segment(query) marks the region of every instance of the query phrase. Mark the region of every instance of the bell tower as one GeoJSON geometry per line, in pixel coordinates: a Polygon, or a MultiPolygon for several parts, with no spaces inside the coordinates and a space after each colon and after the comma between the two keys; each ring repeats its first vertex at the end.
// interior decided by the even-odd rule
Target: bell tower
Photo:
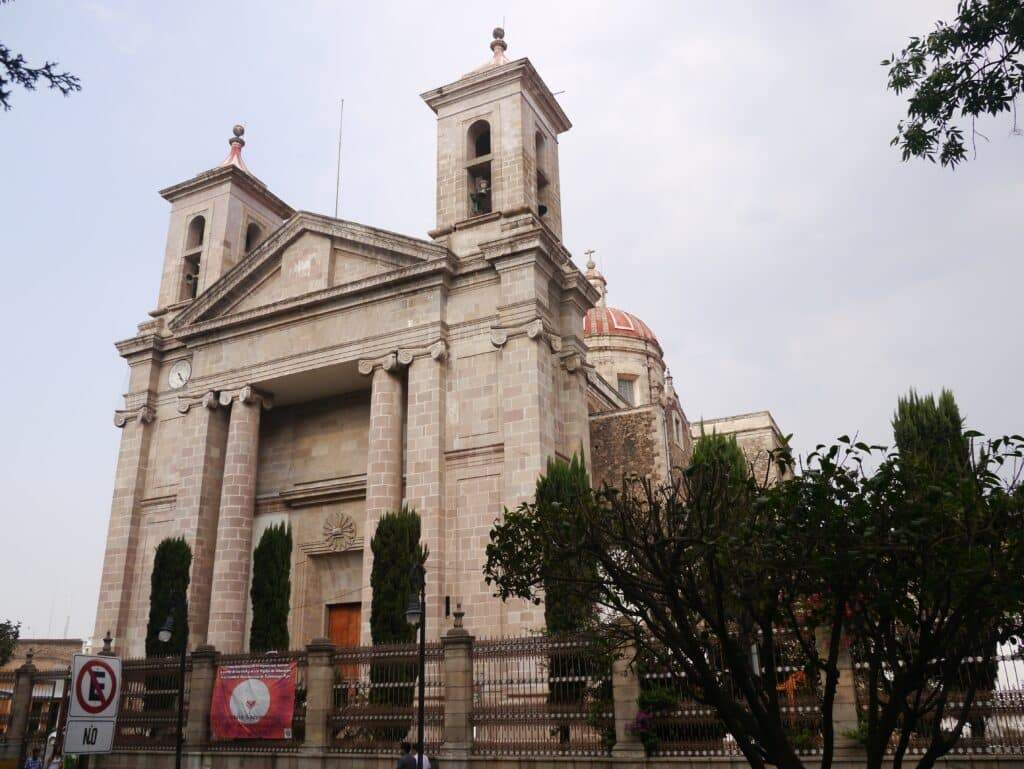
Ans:
{"type": "Polygon", "coordinates": [[[292,209],[249,171],[242,158],[244,126],[236,125],[229,143],[229,154],[219,166],[159,192],[171,205],[170,221],[157,313],[184,306],[212,284],[259,244],[265,236],[293,214],[292,209]]]}
{"type": "Polygon", "coordinates": [[[436,239],[446,238],[457,231],[465,231],[466,237],[449,238],[456,254],[467,241],[479,242],[501,235],[501,219],[530,212],[559,240],[562,234],[557,137],[572,126],[556,99],[527,58],[508,60],[503,29],[495,28],[491,45],[492,57],[488,62],[452,83],[421,94],[438,118],[436,229],[430,233],[436,239]]]}

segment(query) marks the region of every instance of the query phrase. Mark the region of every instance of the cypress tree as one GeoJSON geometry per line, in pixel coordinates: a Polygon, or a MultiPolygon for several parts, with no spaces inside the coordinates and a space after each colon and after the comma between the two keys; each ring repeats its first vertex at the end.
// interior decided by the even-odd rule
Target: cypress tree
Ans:
{"type": "MultiPolygon", "coordinates": [[[[399,511],[383,514],[371,542],[373,561],[370,582],[372,592],[370,626],[372,644],[410,643],[416,639],[416,629],[408,624],[405,614],[409,599],[413,591],[412,576],[414,564],[425,562],[426,552],[420,545],[420,518],[416,512],[403,505],[399,511]]],[[[372,685],[369,698],[371,703],[399,707],[413,705],[418,669],[418,652],[409,655],[371,664],[370,675],[372,685]]],[[[384,720],[372,730],[377,739],[388,746],[405,737],[409,724],[399,719],[393,723],[384,720]]]]}
{"type": "Polygon", "coordinates": [[[702,427],[701,435],[697,440],[694,445],[690,466],[695,472],[700,472],[706,469],[723,468],[728,474],[730,480],[737,483],[746,481],[750,473],[748,462],[734,435],[722,435],[717,433],[705,434],[702,427]]]}
{"type": "Polygon", "coordinates": [[[180,653],[187,643],[188,631],[187,606],[187,591],[190,581],[191,549],[183,537],[163,539],[156,550],[151,581],[150,606],[145,645],[146,656],[160,656],[180,653]],[[171,640],[167,644],[159,641],[158,634],[170,614],[174,614],[171,640]]]}
{"type": "Polygon", "coordinates": [[[420,516],[404,505],[400,510],[382,515],[370,545],[374,556],[370,582],[372,594],[370,625],[372,644],[405,643],[415,640],[415,630],[406,622],[405,613],[412,588],[411,579],[413,565],[418,561],[422,562],[420,543],[420,516]]]}
{"type": "Polygon", "coordinates": [[[921,397],[912,388],[907,396],[899,398],[892,424],[896,443],[902,460],[914,463],[937,477],[951,471],[957,477],[970,466],[969,443],[963,432],[963,420],[952,392],[945,389],[941,391],[938,401],[931,395],[921,397]]]}
{"type": "Polygon", "coordinates": [[[262,652],[270,650],[285,651],[290,645],[288,622],[290,599],[290,568],[292,549],[292,533],[290,524],[282,523],[266,528],[253,555],[253,575],[250,593],[252,605],[252,618],[250,630],[250,652],[262,652]]]}

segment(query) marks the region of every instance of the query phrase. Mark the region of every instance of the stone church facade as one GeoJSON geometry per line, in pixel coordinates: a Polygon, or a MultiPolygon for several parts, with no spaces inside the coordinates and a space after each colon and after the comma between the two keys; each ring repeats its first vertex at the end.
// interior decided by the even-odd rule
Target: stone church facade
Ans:
{"type": "MultiPolygon", "coordinates": [[[[157,307],[117,349],[129,366],[131,384],[114,422],[122,431],[94,637],[111,632],[122,655],[143,653],[154,551],[165,537],[185,536],[193,555],[189,595],[190,647],[208,643],[227,653],[247,649],[252,552],[265,528],[287,520],[293,529],[290,632],[294,645],[325,635],[340,644],[368,643],[370,543],[379,516],[406,503],[421,515],[427,562],[428,629],[434,639],[451,625],[456,604],[463,604],[467,629],[481,635],[516,635],[543,626],[542,607],[494,599],[481,574],[489,532],[502,510],[530,497],[548,459],[583,452],[595,482],[614,481],[627,471],[663,478],[687,461],[693,437],[654,333],[635,316],[606,305],[606,282],[591,260],[582,273],[563,246],[557,137],[570,128],[569,120],[528,59],[508,60],[502,32],[497,30],[485,66],[421,96],[438,117],[436,229],[419,239],[291,208],[248,170],[242,158],[243,130],[238,126],[223,164],[160,192],[170,204],[170,221],[157,307]]],[[[737,432],[751,452],[777,445],[782,437],[767,412],[717,421],[718,432],[737,432]]]]}

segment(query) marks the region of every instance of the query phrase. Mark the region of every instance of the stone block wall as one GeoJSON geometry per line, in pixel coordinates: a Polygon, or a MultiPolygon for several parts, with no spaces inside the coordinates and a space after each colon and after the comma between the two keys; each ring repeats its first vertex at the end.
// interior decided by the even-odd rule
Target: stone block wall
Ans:
{"type": "Polygon", "coordinates": [[[664,478],[664,459],[662,455],[664,440],[660,435],[659,421],[654,407],[641,407],[635,409],[592,416],[590,420],[590,438],[592,458],[592,483],[596,488],[606,483],[618,486],[624,475],[633,474],[658,480],[664,478]]]}

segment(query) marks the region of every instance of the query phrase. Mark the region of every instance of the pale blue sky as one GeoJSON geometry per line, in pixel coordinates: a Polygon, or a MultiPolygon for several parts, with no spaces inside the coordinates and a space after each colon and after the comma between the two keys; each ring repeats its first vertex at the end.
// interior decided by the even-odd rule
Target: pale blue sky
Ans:
{"type": "Polygon", "coordinates": [[[53,57],[83,78],[84,91],[72,97],[15,90],[13,111],[0,115],[0,246],[7,289],[0,311],[5,351],[0,399],[6,409],[0,455],[3,546],[0,552],[0,616],[23,620],[25,635],[91,634],[119,431],[111,424],[127,372],[111,343],[131,335],[155,304],[169,207],[155,192],[220,162],[235,121],[246,123],[248,167],[293,207],[329,213],[333,208],[338,99],[346,98],[343,217],[421,237],[433,224],[435,118],[417,95],[486,61],[491,28],[505,15],[510,58],[530,57],[575,124],[560,142],[565,241],[582,265],[584,249],[594,248],[608,278],[611,303],[640,315],[659,335],[690,419],[769,408],[802,450],[852,430],[886,443],[895,398],[907,388],[953,387],[971,425],[988,432],[1024,432],[1020,388],[1024,367],[1019,336],[1024,138],[1010,138],[1008,120],[987,122],[978,158],[954,173],[924,164],[904,165],[887,145],[904,106],[885,89],[880,59],[954,9],[954,0],[706,3],[664,2],[205,3],[53,2],[23,0],[0,8],[0,39],[35,62],[53,57]]]}

